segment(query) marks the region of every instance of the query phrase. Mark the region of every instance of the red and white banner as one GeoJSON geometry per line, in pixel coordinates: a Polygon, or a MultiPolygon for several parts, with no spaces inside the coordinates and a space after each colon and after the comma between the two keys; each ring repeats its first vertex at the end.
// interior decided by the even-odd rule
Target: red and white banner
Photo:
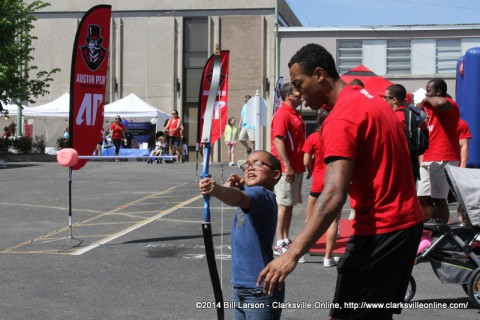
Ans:
{"type": "MultiPolygon", "coordinates": [[[[212,144],[220,138],[224,132],[227,121],[228,113],[228,82],[229,60],[229,51],[224,51],[220,51],[221,61],[221,70],[219,88],[216,96],[214,112],[212,123],[210,143],[212,144]]],[[[208,59],[204,68],[202,77],[200,95],[199,132],[202,132],[203,126],[204,115],[206,108],[213,72],[213,64],[215,55],[213,55],[208,59]]],[[[202,135],[198,134],[198,138],[202,135]]]]}
{"type": "MultiPolygon", "coordinates": [[[[104,111],[108,64],[111,15],[111,5],[98,5],[90,9],[83,17],[78,27],[73,48],[70,87],[70,108],[69,131],[70,147],[76,149],[80,156],[91,156],[97,144],[102,138],[101,132],[104,124],[104,111]]],[[[71,168],[75,170],[81,169],[88,160],[84,159],[79,159],[78,163],[71,168]]]]}

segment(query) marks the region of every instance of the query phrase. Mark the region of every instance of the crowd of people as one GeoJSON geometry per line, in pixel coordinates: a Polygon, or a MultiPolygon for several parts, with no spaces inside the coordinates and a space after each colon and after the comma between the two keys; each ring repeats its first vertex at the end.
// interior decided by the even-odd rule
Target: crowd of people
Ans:
{"type": "MultiPolygon", "coordinates": [[[[246,162],[239,167],[244,171],[243,177],[233,174],[224,186],[219,186],[211,176],[199,182],[200,193],[216,197],[228,205],[237,207],[232,226],[232,280],[235,301],[266,302],[263,310],[254,310],[237,305],[234,311],[234,319],[279,319],[282,311],[271,307],[274,301],[283,301],[285,294],[285,280],[321,236],[326,233],[325,267],[337,266],[338,275],[333,301],[340,306],[347,302],[391,302],[400,304],[404,299],[423,229],[423,221],[431,217],[447,222],[449,218],[447,199],[449,190],[444,167],[450,165],[466,167],[468,155],[468,142],[471,137],[467,125],[460,117],[458,106],[448,94],[445,80],[433,79],[426,83],[426,97],[416,105],[410,100],[406,90],[400,83],[387,87],[383,96],[367,91],[360,80],[347,84],[339,76],[332,55],[318,44],[310,44],[301,48],[289,61],[290,82],[281,87],[282,104],[274,115],[271,125],[271,153],[256,150],[245,141],[255,141],[254,129],[245,122],[247,101],[251,97],[246,96],[238,129],[239,139],[246,148],[246,162]],[[350,238],[344,254],[338,260],[333,258],[332,251],[339,231],[338,224],[343,206],[348,198],[355,213],[353,217],[353,234],[350,238]],[[291,241],[289,231],[294,206],[302,201],[301,190],[305,170],[312,180],[303,230],[291,241]],[[419,156],[411,147],[407,136],[409,123],[405,117],[407,108],[419,115],[418,126],[428,135],[428,148],[419,156]],[[310,109],[317,110],[317,130],[305,139],[305,124],[298,109],[303,100],[310,109]],[[249,246],[242,245],[248,237],[249,246]]],[[[330,310],[330,319],[390,319],[402,309],[340,308],[330,310]]],[[[229,161],[233,163],[234,129],[235,119],[229,119],[225,139],[229,152],[229,161]]]]}

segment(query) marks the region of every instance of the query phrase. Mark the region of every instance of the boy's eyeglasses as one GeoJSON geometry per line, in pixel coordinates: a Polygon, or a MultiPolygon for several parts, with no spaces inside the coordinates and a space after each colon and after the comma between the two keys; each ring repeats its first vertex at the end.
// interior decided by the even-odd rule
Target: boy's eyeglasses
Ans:
{"type": "Polygon", "coordinates": [[[254,169],[259,169],[263,166],[265,165],[266,166],[273,170],[274,170],[272,166],[262,161],[258,161],[260,160],[249,163],[245,163],[239,166],[242,171],[246,171],[251,167],[254,169]]]}

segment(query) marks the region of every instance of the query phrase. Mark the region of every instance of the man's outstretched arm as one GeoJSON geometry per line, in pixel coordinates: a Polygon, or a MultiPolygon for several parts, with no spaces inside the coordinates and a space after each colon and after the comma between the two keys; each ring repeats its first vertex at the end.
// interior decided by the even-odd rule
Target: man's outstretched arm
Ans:
{"type": "Polygon", "coordinates": [[[290,247],[285,253],[268,264],[265,269],[261,272],[257,281],[259,287],[264,280],[264,293],[273,294],[275,286],[283,287],[285,279],[294,269],[300,257],[306,253],[327,230],[336,217],[342,209],[343,205],[346,201],[353,169],[353,160],[342,158],[330,158],[327,163],[325,175],[325,186],[316,204],[311,218],[304,226],[300,233],[290,247]]]}

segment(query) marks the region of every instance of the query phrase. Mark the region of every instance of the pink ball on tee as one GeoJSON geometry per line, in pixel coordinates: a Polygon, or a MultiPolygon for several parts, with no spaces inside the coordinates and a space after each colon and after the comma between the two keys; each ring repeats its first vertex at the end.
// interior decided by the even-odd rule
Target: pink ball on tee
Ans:
{"type": "Polygon", "coordinates": [[[76,165],[78,161],[78,153],[75,149],[69,148],[65,148],[60,150],[57,154],[57,162],[61,165],[67,167],[71,167],[76,165]]]}

